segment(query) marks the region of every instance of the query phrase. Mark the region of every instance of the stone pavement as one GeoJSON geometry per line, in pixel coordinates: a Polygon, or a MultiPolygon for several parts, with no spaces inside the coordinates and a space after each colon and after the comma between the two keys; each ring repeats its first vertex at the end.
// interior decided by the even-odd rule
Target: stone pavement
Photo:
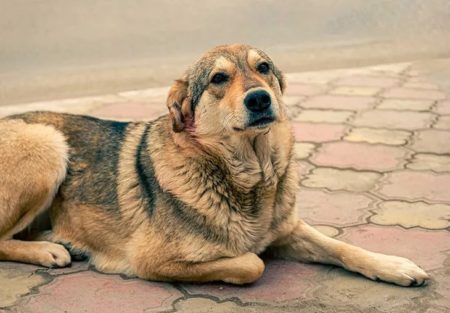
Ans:
{"type": "MultiPolygon", "coordinates": [[[[46,269],[26,264],[0,263],[0,312],[213,312],[450,312],[450,96],[411,68],[408,63],[361,68],[317,72],[288,74],[286,102],[289,106],[297,142],[295,148],[301,168],[301,188],[298,194],[298,215],[328,235],[376,251],[408,257],[426,269],[432,276],[431,284],[422,288],[404,288],[384,283],[371,281],[332,266],[303,264],[268,259],[266,271],[261,280],[250,286],[238,287],[219,283],[198,285],[157,283],[98,273],[85,263],[74,263],[70,269],[46,269]]],[[[166,112],[165,99],[167,87],[88,98],[36,103],[0,108],[0,116],[30,110],[46,110],[89,114],[105,118],[128,119],[151,119],[166,112]]]]}

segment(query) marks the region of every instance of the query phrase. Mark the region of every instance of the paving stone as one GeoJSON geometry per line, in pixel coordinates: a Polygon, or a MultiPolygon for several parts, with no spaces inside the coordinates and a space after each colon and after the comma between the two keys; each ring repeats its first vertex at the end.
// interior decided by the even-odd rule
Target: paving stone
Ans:
{"type": "MultiPolygon", "coordinates": [[[[430,307],[435,309],[434,313],[447,312],[450,307],[450,251],[446,251],[446,257],[443,268],[433,272],[433,289],[427,297],[430,301],[430,307]]],[[[433,311],[427,312],[430,313],[433,311]]]]}
{"type": "Polygon", "coordinates": [[[373,87],[350,86],[349,86],[340,86],[330,91],[330,94],[338,95],[355,96],[373,96],[380,92],[382,90],[381,88],[373,87]]]}
{"type": "Polygon", "coordinates": [[[375,110],[371,111],[364,112],[359,116],[356,117],[352,123],[353,125],[380,128],[403,129],[414,129],[427,128],[431,123],[433,119],[433,114],[423,112],[403,111],[375,110]]]}
{"type": "Polygon", "coordinates": [[[377,109],[400,110],[424,111],[425,111],[429,110],[434,102],[433,100],[420,100],[400,99],[384,99],[377,107],[377,109]]]}
{"type": "Polygon", "coordinates": [[[40,270],[40,273],[44,271],[49,274],[53,276],[70,274],[89,270],[89,264],[86,260],[82,262],[72,262],[70,267],[56,268],[52,268],[40,270]]]}
{"type": "Polygon", "coordinates": [[[405,88],[424,89],[428,89],[437,90],[440,88],[438,86],[432,83],[428,82],[423,82],[411,81],[411,80],[407,82],[401,86],[405,88]]]}
{"type": "Polygon", "coordinates": [[[446,94],[438,90],[416,89],[412,88],[396,87],[398,88],[393,88],[389,90],[382,94],[383,97],[388,98],[392,98],[413,99],[421,99],[440,100],[446,98],[446,94]]]}
{"type": "Polygon", "coordinates": [[[313,109],[323,109],[346,110],[361,110],[369,108],[376,101],[375,98],[370,97],[358,96],[332,95],[319,95],[306,100],[300,105],[304,108],[313,109]]]}
{"type": "Polygon", "coordinates": [[[297,160],[298,159],[303,159],[307,158],[312,154],[315,147],[313,144],[307,143],[300,143],[296,142],[294,145],[294,152],[297,160]]]}
{"type": "Polygon", "coordinates": [[[299,104],[302,99],[303,101],[304,97],[298,96],[290,96],[284,95],[283,98],[284,103],[289,107],[290,106],[294,106],[299,104]]]}
{"type": "Polygon", "coordinates": [[[381,175],[377,173],[346,170],[341,170],[330,168],[317,168],[302,181],[302,185],[313,188],[326,188],[330,190],[342,190],[358,192],[368,191],[372,189],[381,175]]]}
{"type": "Polygon", "coordinates": [[[358,274],[349,272],[343,269],[336,267],[327,272],[327,276],[323,278],[322,283],[318,284],[314,292],[316,299],[320,299],[321,303],[326,303],[334,305],[328,312],[374,312],[378,313],[407,312],[417,312],[418,305],[415,300],[424,294],[424,290],[420,288],[404,288],[382,282],[375,282],[365,278],[358,274]],[[351,308],[343,309],[339,308],[345,305],[351,305],[351,308]]]}
{"type": "Polygon", "coordinates": [[[0,308],[11,306],[22,296],[30,293],[33,288],[45,284],[51,280],[47,277],[33,273],[39,268],[35,266],[16,263],[4,262],[0,262],[0,308]]]}
{"type": "Polygon", "coordinates": [[[450,202],[450,194],[449,190],[450,182],[450,174],[438,174],[431,172],[418,172],[406,170],[390,173],[380,182],[380,186],[378,192],[383,195],[391,198],[415,201],[426,200],[433,202],[450,202]]]}
{"type": "Polygon", "coordinates": [[[315,230],[316,229],[322,233],[330,237],[335,237],[339,235],[339,230],[338,228],[326,225],[314,225],[315,230]]]}
{"type": "Polygon", "coordinates": [[[443,129],[450,130],[450,116],[441,116],[437,119],[439,120],[432,126],[435,128],[439,129],[443,129]]]}
{"type": "Polygon", "coordinates": [[[356,227],[347,228],[343,230],[343,234],[337,237],[341,240],[375,252],[405,257],[410,259],[426,270],[432,270],[442,268],[446,257],[445,253],[450,245],[450,234],[448,231],[428,230],[414,228],[406,230],[398,226],[361,225],[356,227]]]}
{"type": "Polygon", "coordinates": [[[162,105],[150,104],[142,102],[124,102],[103,106],[102,108],[92,111],[90,114],[102,118],[106,118],[124,120],[150,120],[155,118],[168,112],[166,107],[162,105]]]}
{"type": "Polygon", "coordinates": [[[353,128],[351,131],[344,139],[348,141],[359,142],[377,143],[389,145],[401,145],[405,144],[411,135],[409,132],[397,130],[391,130],[368,128],[353,128]]]}
{"type": "Polygon", "coordinates": [[[336,142],[334,143],[326,143],[321,146],[316,154],[311,158],[311,162],[317,165],[322,166],[344,168],[352,168],[362,170],[387,171],[401,167],[404,162],[404,159],[409,153],[402,148],[382,145],[371,145],[363,143],[343,142],[336,142]]]}
{"type": "Polygon", "coordinates": [[[159,312],[171,309],[171,304],[176,298],[183,297],[181,293],[169,284],[157,283],[136,279],[132,279],[124,280],[117,275],[108,275],[91,272],[82,272],[82,273],[60,276],[51,283],[41,288],[39,294],[32,297],[23,305],[19,308],[21,313],[76,312],[122,312],[126,313],[131,312],[159,312]]]}
{"type": "Polygon", "coordinates": [[[372,210],[377,214],[369,218],[371,222],[381,225],[400,225],[406,228],[419,227],[430,229],[444,229],[450,226],[450,205],[442,204],[428,204],[424,202],[415,202],[413,203],[397,201],[385,201],[379,205],[379,208],[372,210]]]}
{"type": "Polygon", "coordinates": [[[310,96],[318,94],[323,92],[326,86],[317,84],[309,84],[295,83],[291,83],[293,84],[289,84],[286,90],[286,94],[290,96],[310,96]]]}
{"type": "Polygon", "coordinates": [[[434,110],[436,113],[443,114],[450,114],[450,101],[442,101],[437,104],[434,110]]]}
{"type": "Polygon", "coordinates": [[[294,118],[294,121],[314,122],[335,123],[342,123],[348,120],[353,114],[353,112],[347,111],[343,111],[321,110],[302,110],[298,116],[294,118]]]}
{"type": "Polygon", "coordinates": [[[412,149],[418,152],[426,152],[442,154],[450,153],[450,131],[428,129],[430,130],[426,130],[418,131],[415,135],[413,139],[412,149]]]}
{"type": "Polygon", "coordinates": [[[437,172],[450,172],[450,157],[442,155],[424,154],[416,154],[407,166],[407,168],[418,170],[431,170],[437,172]]]}
{"type": "Polygon", "coordinates": [[[385,76],[376,76],[360,75],[355,76],[347,77],[338,80],[333,84],[340,86],[358,86],[379,87],[391,87],[400,83],[400,80],[397,78],[385,76]]]}
{"type": "Polygon", "coordinates": [[[245,302],[257,302],[264,303],[286,301],[299,298],[303,300],[309,299],[308,290],[316,283],[317,275],[327,269],[323,266],[313,266],[294,262],[278,260],[265,260],[266,268],[264,274],[258,281],[253,284],[244,286],[237,286],[221,283],[199,284],[183,284],[184,288],[192,295],[199,295],[206,294],[223,300],[233,298],[238,298],[245,302]],[[283,289],[278,287],[283,285],[283,289]]]}
{"type": "Polygon", "coordinates": [[[301,142],[322,142],[339,140],[346,132],[346,126],[342,125],[334,124],[312,123],[302,123],[294,122],[292,125],[294,130],[295,140],[301,142]]]}
{"type": "Polygon", "coordinates": [[[298,169],[300,178],[304,178],[314,167],[314,166],[307,162],[297,161],[298,169]]]}
{"type": "Polygon", "coordinates": [[[301,188],[297,195],[297,207],[299,217],[312,224],[329,225],[339,227],[354,225],[364,223],[366,218],[370,215],[369,209],[372,205],[373,200],[365,195],[343,192],[328,192],[320,190],[313,190],[301,188]]]}
{"type": "MultiPolygon", "coordinates": [[[[384,64],[370,67],[371,72],[381,74],[379,73],[388,74],[395,74],[395,76],[402,73],[406,72],[411,65],[411,63],[394,63],[392,64],[384,64]]],[[[411,74],[411,72],[409,69],[408,73],[411,74]]]]}

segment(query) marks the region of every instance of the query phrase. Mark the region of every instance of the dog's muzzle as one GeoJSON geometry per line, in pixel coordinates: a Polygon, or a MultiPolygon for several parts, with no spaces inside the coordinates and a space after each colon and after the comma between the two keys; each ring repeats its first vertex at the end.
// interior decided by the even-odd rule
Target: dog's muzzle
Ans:
{"type": "Polygon", "coordinates": [[[247,109],[249,113],[248,123],[247,126],[252,127],[262,128],[267,126],[272,123],[275,119],[272,108],[272,103],[270,94],[266,91],[262,90],[259,90],[248,93],[244,100],[244,104],[247,109]]]}

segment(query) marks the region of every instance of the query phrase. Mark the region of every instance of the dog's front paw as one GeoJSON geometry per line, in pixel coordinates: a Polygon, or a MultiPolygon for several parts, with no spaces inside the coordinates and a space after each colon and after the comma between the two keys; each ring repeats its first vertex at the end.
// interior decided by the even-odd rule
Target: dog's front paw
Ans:
{"type": "Polygon", "coordinates": [[[430,278],[428,274],[413,262],[408,259],[400,257],[380,254],[376,253],[371,253],[368,259],[367,267],[361,269],[361,273],[372,280],[381,280],[403,286],[421,286],[427,283],[430,278]]]}

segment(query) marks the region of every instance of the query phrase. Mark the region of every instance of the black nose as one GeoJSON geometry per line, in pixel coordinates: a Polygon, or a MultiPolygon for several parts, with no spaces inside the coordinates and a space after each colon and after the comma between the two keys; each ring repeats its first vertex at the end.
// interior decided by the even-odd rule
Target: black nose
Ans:
{"type": "Polygon", "coordinates": [[[245,105],[250,111],[255,112],[262,112],[266,110],[270,107],[271,103],[271,98],[269,94],[265,91],[263,90],[259,90],[257,91],[251,92],[245,97],[244,102],[245,105]]]}

